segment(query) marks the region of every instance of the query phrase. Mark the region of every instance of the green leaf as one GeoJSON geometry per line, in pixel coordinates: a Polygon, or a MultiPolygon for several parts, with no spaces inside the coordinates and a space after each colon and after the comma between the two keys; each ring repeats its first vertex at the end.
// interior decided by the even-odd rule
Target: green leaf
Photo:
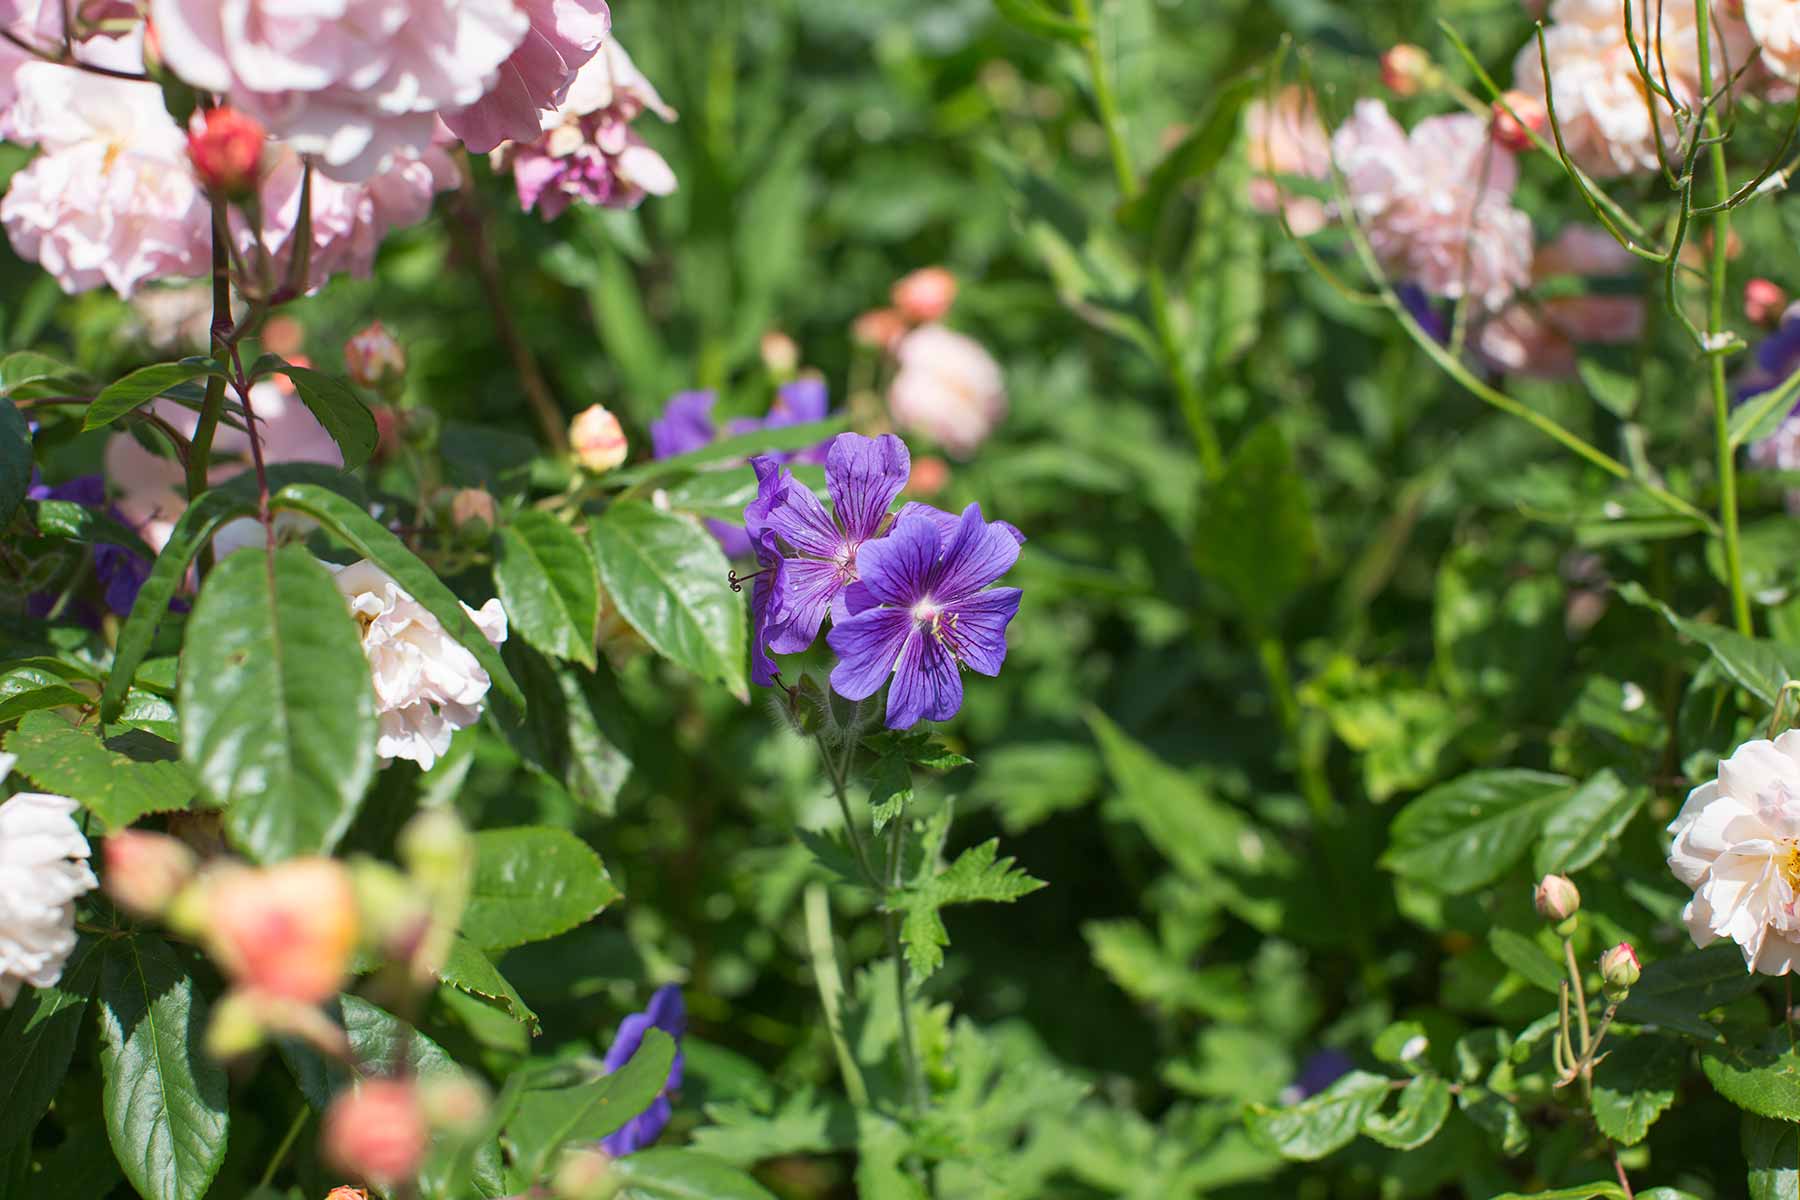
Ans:
{"type": "Polygon", "coordinates": [[[1687,1066],[1687,1049],[1674,1039],[1642,1035],[1613,1041],[1594,1072],[1592,1110],[1600,1131],[1613,1141],[1630,1147],[1643,1140],[1649,1128],[1672,1104],[1687,1066]]]}
{"type": "Polygon", "coordinates": [[[1078,44],[1093,34],[1088,24],[1056,11],[1044,0],[994,0],[996,10],[1009,22],[1032,33],[1078,44]]]}
{"type": "Polygon", "coordinates": [[[1790,680],[1800,678],[1800,649],[1767,640],[1748,638],[1724,627],[1682,618],[1666,605],[1652,597],[1637,583],[1626,583],[1619,587],[1619,594],[1630,603],[1657,611],[1682,635],[1700,643],[1710,651],[1714,659],[1731,679],[1767,705],[1772,706],[1782,686],[1790,680]]]}
{"type": "Polygon", "coordinates": [[[194,777],[176,760],[176,747],[146,733],[130,731],[102,740],[91,727],[72,727],[62,717],[46,712],[29,713],[5,739],[5,750],[19,757],[15,768],[47,792],[71,797],[95,815],[107,832],[123,829],[147,814],[186,809],[196,794],[194,777]]]}
{"type": "Polygon", "coordinates": [[[0,1109],[0,1146],[14,1146],[29,1138],[60,1088],[73,1056],[81,1026],[100,974],[99,943],[84,936],[78,943],[54,986],[24,990],[0,1026],[0,1095],[7,1097],[0,1109]]]}
{"type": "Polygon", "coordinates": [[[499,532],[494,577],[511,626],[530,644],[547,655],[594,667],[598,610],[596,565],[586,545],[568,526],[548,513],[527,508],[499,532]]]}
{"type": "Polygon", "coordinates": [[[1741,1140],[1747,1167],[1750,1200],[1791,1200],[1800,1193],[1800,1126],[1788,1121],[1774,1120],[1746,1113],[1743,1117],[1741,1140]]]}
{"type": "Polygon", "coordinates": [[[137,596],[118,637],[112,668],[101,696],[101,720],[109,724],[117,720],[136,671],[149,652],[157,630],[197,554],[225,522],[255,512],[253,501],[217,489],[209,491],[183,511],[137,596]]]}
{"type": "Polygon", "coordinates": [[[137,533],[103,511],[70,501],[45,500],[26,502],[32,520],[42,534],[85,544],[109,544],[129,548],[149,562],[156,556],[137,533]]]}
{"type": "Polygon", "coordinates": [[[365,404],[346,383],[333,376],[312,369],[284,363],[276,369],[292,381],[300,397],[341,449],[345,470],[353,470],[367,463],[378,445],[378,430],[373,415],[365,404]]]}
{"type": "Polygon", "coordinates": [[[1121,225],[1145,238],[1154,237],[1161,227],[1168,205],[1185,184],[1210,176],[1238,137],[1242,107],[1254,96],[1261,80],[1257,73],[1234,77],[1215,90],[1204,116],[1151,171],[1138,195],[1121,206],[1118,214],[1121,225]]]}
{"type": "Polygon", "coordinates": [[[1739,998],[1754,989],[1758,977],[1746,970],[1741,950],[1735,943],[1726,943],[1657,960],[1643,967],[1641,977],[1619,1009],[1619,1018],[1637,1024],[1652,1024],[1711,1040],[1718,1036],[1717,1031],[1702,1015],[1739,998]]]}
{"type": "Polygon", "coordinates": [[[685,473],[710,464],[747,458],[756,454],[804,450],[829,440],[848,427],[849,414],[839,414],[821,421],[758,430],[736,436],[723,438],[694,451],[608,473],[602,479],[606,485],[619,488],[632,487],[647,482],[685,473]]]}
{"type": "Polygon", "coordinates": [[[629,500],[616,503],[592,523],[590,534],[604,588],[622,616],[661,654],[703,678],[720,681],[740,700],[747,700],[745,612],[743,598],[730,591],[728,562],[713,537],[693,521],[660,511],[645,501],[629,500]]]}
{"type": "Polygon", "coordinates": [[[890,755],[880,759],[870,773],[869,805],[872,813],[874,829],[879,834],[889,822],[899,818],[913,798],[914,792],[910,769],[903,759],[890,755]]]}
{"type": "Polygon", "coordinates": [[[1560,986],[1566,977],[1562,967],[1533,939],[1515,931],[1496,926],[1489,933],[1489,946],[1500,960],[1532,984],[1552,994],[1558,994],[1560,986]]]}
{"type": "Polygon", "coordinates": [[[87,385],[78,371],[69,365],[37,351],[23,350],[10,353],[0,360],[0,395],[13,398],[35,398],[41,395],[77,395],[86,393],[87,385]]]}
{"type": "Polygon", "coordinates": [[[1009,903],[1046,885],[1015,867],[1013,858],[997,858],[997,837],[969,849],[941,873],[930,875],[930,863],[924,867],[921,880],[890,898],[889,903],[905,911],[901,932],[910,963],[923,979],[936,971],[943,961],[943,949],[950,941],[938,910],[952,904],[988,901],[1009,903]]]}
{"type": "Polygon", "coordinates": [[[200,1200],[207,1192],[225,1157],[230,1122],[226,1073],[202,1048],[207,1019],[206,1005],[193,980],[168,944],[153,936],[140,934],[108,943],[100,986],[104,1117],[114,1152],[129,1182],[147,1200],[200,1200]]]}
{"type": "Polygon", "coordinates": [[[453,942],[450,951],[438,973],[441,982],[482,1000],[529,1027],[534,1036],[542,1030],[537,1016],[525,1003],[517,991],[488,956],[460,932],[453,942]]]}
{"type": "Polygon", "coordinates": [[[1627,786],[1608,768],[1587,781],[1547,818],[1534,859],[1533,874],[1540,876],[1548,874],[1572,874],[1594,863],[1626,828],[1649,797],[1646,789],[1627,786]]]}
{"type": "Polygon", "coordinates": [[[1324,1091],[1293,1106],[1278,1108],[1252,1104],[1246,1111],[1246,1124],[1252,1139],[1292,1161],[1318,1161],[1352,1142],[1367,1120],[1379,1110],[1391,1087],[1388,1078],[1357,1070],[1348,1073],[1324,1091]]]}
{"type": "Polygon", "coordinates": [[[1567,800],[1574,783],[1566,777],[1533,771],[1505,769],[1473,772],[1432,789],[1408,804],[1392,823],[1389,846],[1378,865],[1445,894],[1462,894],[1486,885],[1503,876],[1525,853],[1550,812],[1567,800]]]}
{"type": "Polygon", "coordinates": [[[152,365],[134,371],[104,388],[87,407],[82,427],[84,432],[104,427],[179,384],[205,376],[224,375],[223,368],[215,361],[202,357],[190,357],[177,362],[152,365]]]}
{"type": "Polygon", "coordinates": [[[271,499],[272,506],[302,511],[318,520],[357,553],[387,572],[400,586],[437,619],[446,632],[475,656],[497,689],[515,703],[523,707],[524,697],[498,652],[472,620],[455,594],[395,535],[360,506],[325,487],[310,483],[293,483],[282,487],[271,499]]]}
{"type": "Polygon", "coordinates": [[[0,399],[0,528],[9,523],[23,500],[30,485],[33,465],[33,443],[28,424],[11,401],[0,399]]]}
{"type": "Polygon", "coordinates": [[[259,861],[275,861],[303,854],[329,852],[349,829],[375,771],[378,728],[376,699],[357,627],[328,570],[300,546],[286,546],[271,554],[263,547],[245,548],[223,559],[207,579],[187,625],[178,685],[183,757],[214,804],[226,807],[226,830],[233,843],[259,861]]]}
{"type": "Polygon", "coordinates": [[[747,1173],[723,1161],[690,1149],[653,1147],[613,1161],[613,1174],[626,1184],[620,1200],[776,1200],[775,1196],[747,1173]]]}
{"type": "Polygon", "coordinates": [[[1800,1052],[1788,1046],[1786,1031],[1775,1030],[1763,1045],[1707,1045],[1702,1048],[1701,1066],[1706,1076],[1720,1094],[1744,1110],[1759,1116],[1789,1121],[1800,1121],[1800,1052]]]}
{"type": "Polygon", "coordinates": [[[1239,615],[1261,630],[1271,630],[1310,576],[1316,549],[1314,526],[1305,485],[1280,425],[1268,420],[1247,435],[1233,451],[1222,477],[1207,491],[1196,525],[1192,549],[1199,570],[1223,586],[1239,615]]]}
{"type": "Polygon", "coordinates": [[[581,840],[565,830],[543,827],[521,827],[482,831],[474,835],[477,848],[476,868],[469,903],[460,928],[472,944],[484,950],[493,951],[551,938],[589,920],[620,895],[597,854],[581,840]]]}
{"type": "Polygon", "coordinates": [[[1505,1157],[1516,1157],[1528,1147],[1530,1139],[1529,1130],[1516,1107],[1498,1094],[1483,1087],[1466,1085],[1456,1095],[1458,1107],[1468,1118],[1485,1131],[1494,1147],[1505,1157]]]}
{"type": "Polygon", "coordinates": [[[1381,1144],[1397,1150],[1413,1150],[1429,1142],[1438,1132],[1450,1112],[1452,1094],[1448,1082],[1438,1075],[1419,1075],[1400,1092],[1395,1110],[1391,1115],[1377,1112],[1365,1118],[1362,1127],[1363,1133],[1381,1144]]]}
{"type": "Polygon", "coordinates": [[[1494,1197],[1494,1200],[1602,1200],[1624,1200],[1624,1191],[1615,1183],[1603,1181],[1594,1183],[1531,1193],[1508,1193],[1494,1197]]]}
{"type": "Polygon", "coordinates": [[[675,1051],[675,1042],[664,1030],[647,1028],[641,1045],[624,1066],[612,1074],[570,1087],[526,1090],[504,1132],[511,1144],[519,1179],[529,1184],[542,1178],[559,1148],[572,1141],[594,1141],[609,1135],[649,1107],[666,1086],[675,1051]]]}
{"type": "Polygon", "coordinates": [[[0,723],[10,723],[31,712],[67,706],[85,709],[89,703],[89,697],[71,686],[59,675],[37,667],[23,667],[0,675],[0,723]]]}

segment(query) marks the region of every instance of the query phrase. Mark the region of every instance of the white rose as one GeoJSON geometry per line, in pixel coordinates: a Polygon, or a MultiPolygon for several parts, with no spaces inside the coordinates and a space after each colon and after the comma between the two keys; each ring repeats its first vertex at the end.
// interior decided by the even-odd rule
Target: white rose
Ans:
{"type": "MultiPolygon", "coordinates": [[[[334,569],[336,582],[362,629],[363,648],[371,668],[381,718],[378,750],[385,763],[401,757],[415,761],[426,771],[448,750],[453,733],[478,721],[491,680],[472,653],[445,632],[438,620],[380,568],[366,560],[334,569]]],[[[490,643],[500,645],[507,637],[507,617],[498,599],[491,599],[478,610],[463,606],[490,643]]]]}
{"type": "Polygon", "coordinates": [[[1007,412],[1008,402],[1001,369],[986,349],[973,339],[938,325],[924,324],[906,335],[894,350],[900,368],[889,390],[889,406],[896,423],[903,428],[924,433],[960,459],[970,457],[1007,412]]]}
{"type": "MultiPolygon", "coordinates": [[[[96,879],[86,862],[91,850],[72,818],[78,805],[67,797],[21,792],[0,804],[0,1006],[11,1006],[23,984],[46,988],[56,983],[76,942],[74,900],[96,886],[96,879]]],[[[0,754],[0,780],[10,771],[14,756],[0,754]]]]}

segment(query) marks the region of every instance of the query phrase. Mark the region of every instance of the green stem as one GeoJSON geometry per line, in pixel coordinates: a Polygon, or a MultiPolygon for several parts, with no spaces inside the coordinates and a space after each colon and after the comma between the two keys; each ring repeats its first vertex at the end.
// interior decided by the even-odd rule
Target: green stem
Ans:
{"type": "MultiPolygon", "coordinates": [[[[212,350],[223,368],[230,350],[229,338],[233,327],[227,226],[224,201],[214,199],[212,218],[212,283],[213,299],[212,350]]],[[[207,490],[211,451],[215,433],[223,414],[226,380],[222,373],[209,376],[202,408],[191,443],[187,466],[188,501],[191,505],[207,490]]]]}
{"type": "MultiPolygon", "coordinates": [[[[1739,634],[1753,635],[1753,622],[1743,575],[1739,529],[1735,450],[1730,439],[1730,395],[1723,352],[1714,344],[1707,347],[1718,461],[1720,522],[1734,619],[1739,634]]],[[[1715,343],[1724,333],[1732,190],[1717,112],[1708,107],[1704,128],[1711,143],[1708,152],[1719,208],[1712,214],[1712,241],[1709,273],[1708,340],[1715,343]]],[[[1698,69],[1701,81],[1711,81],[1710,12],[1706,0],[1696,0],[1698,69]]]]}
{"type": "Polygon", "coordinates": [[[257,1186],[257,1190],[270,1188],[280,1167],[291,1150],[311,1116],[311,1109],[303,1103],[298,1110],[285,1135],[264,1170],[257,1186]]]}
{"type": "Polygon", "coordinates": [[[1116,179],[1123,198],[1130,199],[1138,193],[1139,185],[1124,132],[1124,127],[1110,75],[1106,68],[1100,44],[1091,0],[1073,0],[1072,18],[1085,27],[1087,32],[1082,39],[1082,50],[1089,68],[1096,107],[1108,144],[1116,179]]]}
{"type": "MultiPolygon", "coordinates": [[[[889,906],[884,918],[889,952],[894,964],[899,1015],[901,1048],[915,1115],[922,1116],[929,1108],[930,1098],[917,1048],[911,1015],[909,969],[900,938],[900,915],[889,906]]],[[[889,826],[889,854],[887,890],[890,896],[899,890],[902,870],[904,813],[894,817],[889,826]]]]}
{"type": "MultiPolygon", "coordinates": [[[[1580,1048],[1579,1061],[1586,1062],[1590,1055],[1592,1045],[1585,993],[1581,972],[1575,956],[1572,939],[1564,937],[1563,942],[1566,969],[1569,976],[1580,1035],[1580,1048]]],[[[1583,1071],[1584,1094],[1591,1090],[1591,1067],[1583,1071]]]]}
{"type": "Polygon", "coordinates": [[[804,895],[805,918],[815,979],[828,1031],[832,1040],[847,1093],[854,1107],[865,1109],[869,1104],[867,1088],[859,1067],[844,1035],[841,1006],[843,983],[832,932],[828,892],[824,883],[814,882],[806,887],[804,895]]]}
{"type": "Polygon", "coordinates": [[[1305,718],[1293,687],[1285,648],[1279,637],[1264,633],[1257,636],[1257,649],[1265,677],[1273,697],[1281,723],[1295,749],[1303,792],[1315,817],[1323,820],[1331,814],[1332,800],[1329,785],[1315,756],[1308,752],[1303,735],[1305,718]]]}

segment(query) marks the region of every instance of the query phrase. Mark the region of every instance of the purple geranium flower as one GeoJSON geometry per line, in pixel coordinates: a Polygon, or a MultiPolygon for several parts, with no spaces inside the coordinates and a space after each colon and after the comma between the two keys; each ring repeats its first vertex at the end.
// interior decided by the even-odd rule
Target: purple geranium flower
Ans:
{"type": "Polygon", "coordinates": [[[745,509],[746,524],[753,539],[771,531],[787,549],[780,555],[763,621],[756,633],[776,653],[796,653],[812,645],[833,602],[858,576],[858,555],[883,529],[891,505],[910,478],[910,457],[904,443],[891,433],[874,439],[847,432],[833,439],[827,454],[826,481],[834,512],[828,514],[811,489],[797,481],[769,455],[751,460],[759,481],[758,498],[745,509]]]}
{"type": "Polygon", "coordinates": [[[711,417],[711,411],[716,401],[716,394],[711,391],[683,391],[670,398],[660,418],[650,424],[654,459],[660,460],[701,449],[716,439],[717,431],[711,417]]]}
{"type": "MultiPolygon", "coordinates": [[[[830,403],[824,380],[809,377],[792,381],[780,387],[765,419],[737,418],[728,423],[726,432],[732,436],[824,420],[830,403]]],[[[769,456],[779,462],[796,461],[816,464],[825,462],[829,445],[828,441],[813,447],[792,453],[773,452],[769,456]]]]}
{"type": "Polygon", "coordinates": [[[779,668],[769,653],[768,644],[771,611],[781,560],[774,533],[764,529],[751,542],[760,569],[754,578],[751,603],[753,633],[752,642],[752,681],[758,686],[770,686],[779,675],[779,668]]]}
{"type": "MultiPolygon", "coordinates": [[[[96,543],[92,550],[92,563],[108,609],[120,616],[128,615],[152,567],[151,562],[131,549],[107,543],[96,543]]],[[[35,481],[27,490],[27,499],[62,501],[104,511],[116,520],[124,522],[123,514],[107,505],[104,479],[98,473],[76,477],[62,484],[50,485],[35,481]]],[[[57,597],[47,594],[31,597],[32,611],[47,613],[57,597]]],[[[97,617],[90,622],[83,615],[86,606],[77,606],[76,613],[83,623],[98,627],[97,617]]]]}
{"type": "Polygon", "coordinates": [[[654,993],[645,1011],[627,1016],[622,1022],[604,1058],[605,1072],[611,1074],[622,1068],[638,1050],[648,1028],[661,1029],[676,1040],[676,1051],[665,1086],[648,1108],[602,1140],[601,1145],[608,1154],[618,1158],[653,1144],[672,1118],[672,1107],[667,1095],[681,1086],[685,1059],[680,1043],[687,1024],[684,1004],[679,987],[667,984],[654,993]]]}
{"type": "Polygon", "coordinates": [[[859,581],[845,589],[843,612],[835,620],[827,642],[840,658],[830,677],[832,688],[849,700],[867,699],[891,679],[886,724],[892,729],[908,729],[921,719],[946,720],[960,710],[963,694],[960,672],[963,666],[989,676],[997,675],[1006,655],[1006,627],[1020,606],[1020,589],[989,587],[1016,563],[1021,547],[1016,531],[1000,522],[985,522],[978,504],[970,504],[947,537],[940,519],[917,509],[897,520],[887,537],[860,547],[859,581]]]}

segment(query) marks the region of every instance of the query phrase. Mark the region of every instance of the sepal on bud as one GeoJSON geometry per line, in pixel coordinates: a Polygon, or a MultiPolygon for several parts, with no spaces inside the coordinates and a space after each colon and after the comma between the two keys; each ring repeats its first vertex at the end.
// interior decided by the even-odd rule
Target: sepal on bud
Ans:
{"type": "Polygon", "coordinates": [[[1631,943],[1621,942],[1604,953],[1599,962],[1604,994],[1607,1000],[1615,1003],[1625,999],[1631,987],[1637,983],[1641,975],[1641,967],[1631,943]]]}

